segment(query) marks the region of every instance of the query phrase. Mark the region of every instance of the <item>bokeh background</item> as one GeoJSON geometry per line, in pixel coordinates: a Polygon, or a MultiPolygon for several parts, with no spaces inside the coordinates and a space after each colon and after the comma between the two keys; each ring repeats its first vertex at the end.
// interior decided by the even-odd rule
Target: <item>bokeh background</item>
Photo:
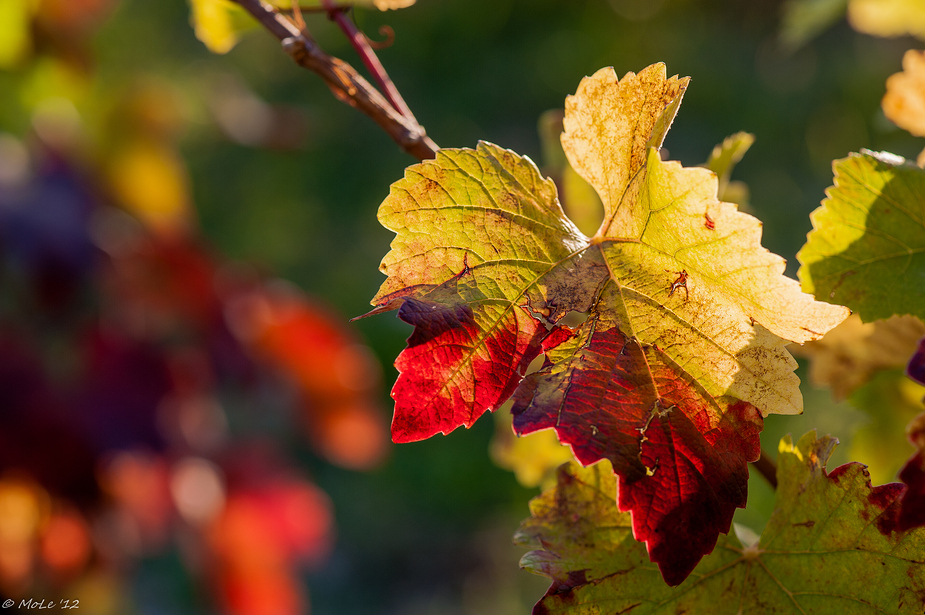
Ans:
{"type": "MultiPolygon", "coordinates": [[[[393,363],[411,329],[390,315],[348,323],[364,311],[383,278],[376,268],[392,237],[375,219],[376,208],[412,160],[366,117],[336,100],[316,76],[294,65],[271,36],[255,27],[227,55],[212,55],[194,35],[184,0],[0,0],[0,551],[0,595],[15,598],[79,600],[84,613],[284,615],[292,614],[503,615],[528,612],[548,583],[519,570],[512,536],[537,490],[522,486],[488,454],[496,422],[485,416],[474,428],[399,447],[387,442],[393,363]]],[[[560,108],[583,76],[610,65],[620,74],[658,62],[693,80],[665,145],[672,159],[699,165],[723,138],[742,129],[757,137],[733,176],[750,188],[749,210],[764,222],[764,245],[787,258],[789,275],[831,175],[831,160],[866,147],[915,158],[923,144],[885,120],[879,106],[887,76],[900,70],[902,55],[916,40],[875,38],[853,31],[843,18],[801,46],[780,44],[783,3],[775,0],[423,0],[401,11],[356,10],[352,17],[376,41],[384,24],[396,35],[379,57],[429,135],[442,147],[472,147],[483,138],[545,163],[537,122],[544,111],[560,108]]],[[[805,416],[767,419],[762,441],[772,453],[781,435],[816,429],[842,439],[835,461],[847,461],[856,429],[872,422],[862,402],[835,404],[829,392],[806,387],[805,416]]],[[[308,14],[307,25],[323,50],[360,66],[344,36],[323,15],[308,14]]],[[[758,477],[737,521],[759,532],[771,511],[773,492],[758,477]]],[[[854,451],[886,481],[896,470],[870,447],[854,451]]]]}

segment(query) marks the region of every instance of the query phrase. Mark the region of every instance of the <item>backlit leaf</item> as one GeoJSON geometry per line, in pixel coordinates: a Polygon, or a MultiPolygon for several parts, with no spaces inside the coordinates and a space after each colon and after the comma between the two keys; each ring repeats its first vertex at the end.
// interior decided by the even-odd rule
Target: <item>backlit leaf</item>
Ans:
{"type": "Polygon", "coordinates": [[[845,318],[848,310],[815,302],[783,274],[784,260],[760,247],[761,223],[716,199],[717,176],[708,170],[662,161],[657,151],[679,106],[688,79],[666,78],[664,65],[658,64],[619,80],[610,68],[583,80],[576,95],[567,99],[562,142],[571,166],[596,189],[604,206],[604,221],[594,237],[586,237],[563,215],[553,181],[542,178],[530,160],[487,143],[475,149],[442,150],[434,160],[410,167],[379,209],[380,223],[398,234],[380,268],[389,276],[373,301],[374,313],[393,310],[416,329],[395,364],[400,374],[391,394],[397,402],[391,431],[396,442],[415,441],[467,425],[514,394],[514,428],[520,435],[552,427],[584,465],[608,458],[621,478],[620,507],[632,511],[635,535],[645,542],[669,583],[679,584],[730,524],[734,508],[744,506],[748,461],[758,457],[758,434],[767,413],[799,413],[803,407],[786,342],[814,340],[845,318]],[[527,366],[545,352],[543,369],[524,378],[527,366]],[[562,320],[572,312],[587,314],[587,319],[562,320]]]}
{"type": "Polygon", "coordinates": [[[685,582],[677,587],[666,586],[646,557],[645,550],[632,536],[630,519],[612,506],[614,483],[607,470],[598,466],[582,469],[573,464],[560,469],[557,487],[531,501],[532,517],[523,523],[515,541],[539,549],[526,554],[520,564],[532,572],[552,578],[552,585],[533,611],[535,615],[606,613],[714,613],[720,615],[744,613],[787,614],[870,613],[920,614],[925,596],[925,563],[920,556],[925,545],[925,530],[902,532],[895,529],[899,484],[871,488],[865,467],[853,462],[827,473],[824,467],[837,441],[830,437],[818,438],[810,432],[794,446],[789,436],[782,440],[778,460],[779,485],[774,513],[757,544],[743,546],[734,536],[722,537],[715,552],[704,559],[685,582]]]}
{"type": "Polygon", "coordinates": [[[827,190],[827,199],[810,215],[814,230],[809,233],[806,243],[797,256],[802,265],[798,273],[804,290],[815,294],[819,299],[847,306],[858,313],[864,322],[907,314],[925,319],[925,213],[922,196],[925,192],[925,171],[892,154],[864,152],[834,162],[834,186],[827,190]]]}

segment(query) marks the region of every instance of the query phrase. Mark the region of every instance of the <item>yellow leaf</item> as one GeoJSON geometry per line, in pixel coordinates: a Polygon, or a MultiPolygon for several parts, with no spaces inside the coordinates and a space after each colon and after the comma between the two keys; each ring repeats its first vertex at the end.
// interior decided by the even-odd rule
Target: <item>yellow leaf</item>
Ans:
{"type": "Polygon", "coordinates": [[[237,6],[227,0],[191,0],[191,21],[194,27],[196,37],[205,44],[208,49],[214,53],[223,54],[231,50],[237,42],[238,34],[235,28],[231,13],[237,6]]]}
{"type": "Polygon", "coordinates": [[[882,107],[886,117],[900,127],[917,136],[925,136],[925,52],[910,50],[903,57],[903,71],[890,76],[887,80],[886,85],[887,91],[882,101],[882,107]]]}
{"type": "Polygon", "coordinates": [[[539,486],[544,489],[551,487],[555,482],[555,471],[561,464],[575,460],[568,447],[560,444],[553,430],[546,430],[523,436],[516,436],[512,428],[512,416],[510,410],[512,404],[507,403],[494,413],[495,419],[495,433],[490,446],[490,453],[493,460],[498,466],[513,471],[518,482],[527,488],[539,486]]]}
{"type": "Polygon", "coordinates": [[[844,399],[865,383],[878,371],[905,367],[914,352],[919,339],[925,335],[925,325],[918,318],[911,316],[895,316],[886,320],[880,320],[870,323],[862,323],[860,316],[855,313],[819,340],[808,343],[801,347],[793,347],[794,353],[811,359],[810,368],[810,381],[817,386],[827,386],[832,388],[834,397],[838,400],[844,399]]]}
{"type": "Polygon", "coordinates": [[[189,182],[184,164],[172,147],[152,139],[139,138],[126,145],[117,152],[109,170],[110,181],[114,195],[122,206],[156,231],[171,234],[187,227],[190,223],[192,210],[189,192],[189,182]]]}
{"type": "Polygon", "coordinates": [[[925,3],[921,0],[851,0],[848,9],[848,19],[852,26],[858,31],[877,36],[886,37],[895,37],[909,34],[925,40],[925,3]]]}
{"type": "Polygon", "coordinates": [[[31,51],[32,45],[30,28],[34,2],[27,0],[0,0],[0,69],[10,69],[17,65],[31,51]]]}

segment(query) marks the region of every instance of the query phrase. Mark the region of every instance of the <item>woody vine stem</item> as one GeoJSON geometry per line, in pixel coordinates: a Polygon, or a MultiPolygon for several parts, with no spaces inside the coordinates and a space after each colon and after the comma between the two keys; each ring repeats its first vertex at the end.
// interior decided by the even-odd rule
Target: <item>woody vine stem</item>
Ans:
{"type": "MultiPolygon", "coordinates": [[[[375,121],[404,151],[421,160],[434,158],[439,147],[427,136],[423,127],[418,123],[397,92],[365,38],[353,25],[349,24],[355,33],[348,35],[364,62],[394,102],[390,100],[374,87],[348,63],[324,52],[315,42],[306,31],[302,31],[288,18],[280,13],[272,6],[260,0],[233,0],[254,17],[258,22],[281,42],[283,48],[297,64],[314,72],[322,78],[338,99],[358,109],[375,121]]],[[[350,20],[335,6],[329,14],[341,16],[345,22],[350,20]]]]}
{"type": "MultiPolygon", "coordinates": [[[[439,149],[416,119],[388,75],[365,36],[345,14],[345,8],[336,4],[331,0],[321,0],[331,20],[336,22],[345,34],[382,91],[376,89],[348,63],[321,50],[304,27],[299,27],[274,7],[261,0],[233,0],[255,18],[260,24],[280,41],[283,48],[297,64],[314,72],[322,78],[338,99],[361,111],[375,121],[404,151],[420,160],[433,159],[439,149]]],[[[752,465],[773,487],[777,488],[776,463],[763,449],[761,455],[752,465]]]]}

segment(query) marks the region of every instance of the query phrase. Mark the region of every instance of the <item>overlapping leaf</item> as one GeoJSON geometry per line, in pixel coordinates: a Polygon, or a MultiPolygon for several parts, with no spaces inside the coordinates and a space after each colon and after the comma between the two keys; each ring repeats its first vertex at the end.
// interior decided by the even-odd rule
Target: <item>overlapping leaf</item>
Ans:
{"type": "Polygon", "coordinates": [[[398,234],[380,268],[389,276],[374,300],[374,313],[393,309],[416,329],[395,364],[401,372],[392,393],[396,403],[392,439],[409,442],[467,425],[514,394],[514,430],[522,434],[552,427],[584,465],[607,458],[621,477],[620,506],[633,512],[634,530],[671,583],[679,583],[729,526],[735,506],[744,506],[748,461],[756,458],[763,414],[800,412],[802,403],[785,339],[801,343],[816,338],[845,318],[847,310],[815,302],[783,275],[784,261],[760,247],[761,223],[716,199],[717,177],[710,171],[662,161],[657,151],[680,104],[688,80],[666,77],[663,64],[618,79],[611,68],[583,80],[576,95],[567,99],[562,142],[571,166],[595,188],[604,206],[605,220],[593,238],[586,237],[563,215],[553,182],[542,178],[531,161],[487,143],[474,150],[442,150],[436,160],[410,167],[379,209],[380,222],[398,234]],[[542,370],[525,377],[526,366],[541,353],[547,354],[542,370]],[[572,311],[588,315],[574,330],[561,320],[572,311]]]}
{"type": "Polygon", "coordinates": [[[612,498],[615,486],[608,470],[595,466],[584,470],[573,464],[560,469],[557,487],[531,501],[532,517],[523,523],[515,541],[539,549],[526,554],[520,564],[531,571],[552,578],[552,585],[533,611],[535,615],[602,613],[714,613],[718,615],[745,613],[794,613],[815,614],[842,613],[920,613],[925,599],[925,530],[903,531],[896,530],[897,496],[902,487],[894,484],[871,488],[864,466],[852,462],[827,473],[824,467],[837,441],[809,433],[794,446],[788,435],[780,444],[777,502],[772,518],[757,544],[744,546],[733,536],[722,538],[715,552],[703,560],[685,582],[674,589],[662,583],[657,570],[648,562],[642,545],[633,539],[628,516],[613,509],[612,498]]]}
{"type": "Polygon", "coordinates": [[[811,215],[814,230],[809,233],[807,242],[798,254],[801,265],[799,276],[805,291],[813,293],[820,299],[847,306],[858,313],[864,322],[907,314],[925,319],[925,171],[892,154],[863,152],[833,163],[835,173],[834,184],[827,192],[828,198],[811,215]]]}

